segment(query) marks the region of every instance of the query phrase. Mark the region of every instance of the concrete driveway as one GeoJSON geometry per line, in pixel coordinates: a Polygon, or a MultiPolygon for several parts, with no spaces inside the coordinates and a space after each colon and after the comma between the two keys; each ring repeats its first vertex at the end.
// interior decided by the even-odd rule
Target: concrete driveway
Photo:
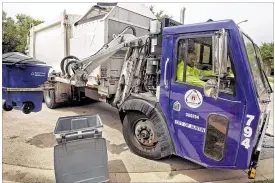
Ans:
{"type": "MultiPolygon", "coordinates": [[[[120,120],[116,109],[105,103],[100,102],[96,102],[85,106],[68,107],[52,110],[43,105],[43,111],[39,113],[35,113],[26,115],[19,111],[3,112],[3,179],[8,181],[23,182],[54,182],[53,159],[53,147],[55,144],[55,140],[53,133],[56,121],[59,117],[66,116],[89,114],[91,115],[96,114],[100,115],[104,124],[103,136],[106,138],[108,147],[108,162],[110,177],[110,182],[212,182],[216,181],[227,182],[248,182],[246,171],[240,170],[213,170],[207,169],[188,161],[174,156],[158,161],[149,160],[138,156],[130,152],[123,138],[120,120]]],[[[257,172],[257,180],[273,178],[273,153],[267,153],[267,159],[261,162],[257,172]]]]}

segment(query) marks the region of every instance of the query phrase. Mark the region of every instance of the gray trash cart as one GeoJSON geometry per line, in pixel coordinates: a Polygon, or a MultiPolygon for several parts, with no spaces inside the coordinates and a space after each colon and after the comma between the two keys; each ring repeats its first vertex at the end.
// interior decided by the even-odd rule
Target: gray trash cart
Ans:
{"type": "Polygon", "coordinates": [[[58,119],[54,133],[58,144],[54,148],[54,164],[56,183],[66,183],[79,182],[83,183],[94,182],[107,182],[109,178],[108,177],[108,158],[107,153],[106,140],[102,136],[102,130],[103,126],[99,115],[89,116],[85,115],[79,116],[62,117],[58,119]]]}

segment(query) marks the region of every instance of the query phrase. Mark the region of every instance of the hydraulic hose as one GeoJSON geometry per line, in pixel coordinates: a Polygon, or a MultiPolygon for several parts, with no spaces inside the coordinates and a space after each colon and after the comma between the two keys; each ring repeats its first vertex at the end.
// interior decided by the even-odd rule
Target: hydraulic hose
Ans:
{"type": "Polygon", "coordinates": [[[65,60],[70,59],[80,60],[76,57],[74,56],[66,56],[68,57],[64,57],[61,61],[60,66],[62,73],[62,75],[65,75],[64,64],[65,60]]]}
{"type": "Polygon", "coordinates": [[[74,63],[78,63],[78,61],[77,60],[74,60],[70,61],[66,64],[65,68],[65,72],[69,78],[70,76],[71,78],[69,71],[69,66],[74,63]]]}
{"type": "Polygon", "coordinates": [[[136,29],[132,26],[128,26],[122,31],[121,32],[121,33],[125,31],[125,30],[129,28],[133,31],[133,35],[136,36],[136,29]]]}
{"type": "Polygon", "coordinates": [[[149,56],[151,52],[151,45],[150,47],[151,43],[151,39],[152,38],[148,37],[145,42],[144,47],[144,57],[149,57],[149,56]]]}

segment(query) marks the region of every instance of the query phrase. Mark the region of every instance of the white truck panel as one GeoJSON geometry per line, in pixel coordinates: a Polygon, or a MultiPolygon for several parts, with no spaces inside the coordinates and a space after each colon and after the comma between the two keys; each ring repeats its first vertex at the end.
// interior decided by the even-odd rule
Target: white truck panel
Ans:
{"type": "Polygon", "coordinates": [[[63,15],[64,14],[61,14],[52,19],[36,26],[34,27],[34,31],[36,32],[41,31],[50,27],[52,27],[52,26],[57,24],[61,22],[63,15]]]}
{"type": "Polygon", "coordinates": [[[27,51],[26,49],[27,55],[28,55],[35,58],[34,49],[34,42],[35,40],[33,34],[34,36],[34,28],[33,26],[30,30],[29,35],[29,39],[27,39],[27,51]]]}
{"type": "Polygon", "coordinates": [[[118,3],[117,6],[126,10],[128,10],[128,12],[134,12],[139,15],[150,18],[151,19],[156,19],[156,16],[150,11],[148,7],[147,8],[144,4],[136,3],[118,3]]]}
{"type": "Polygon", "coordinates": [[[35,35],[35,41],[34,48],[35,58],[46,62],[47,64],[52,66],[54,70],[58,71],[62,71],[60,69],[60,62],[64,57],[64,36],[63,32],[61,28],[61,23],[56,25],[48,28],[38,32],[35,35]]]}
{"type": "MultiPolygon", "coordinates": [[[[51,70],[61,71],[60,67],[60,63],[62,59],[66,56],[65,49],[66,44],[65,41],[65,34],[64,30],[65,30],[63,23],[64,23],[64,15],[62,14],[56,18],[31,28],[27,48],[28,46],[28,55],[29,55],[37,59],[45,62],[53,68],[51,70]]],[[[68,23],[71,24],[77,20],[81,15],[68,15],[68,23]]],[[[68,29],[68,39],[72,37],[73,31],[70,26],[68,29]]],[[[70,54],[70,50],[66,50],[69,52],[66,54],[70,54]]]]}
{"type": "Polygon", "coordinates": [[[149,29],[149,23],[151,19],[147,17],[125,9],[120,7],[115,8],[117,9],[112,10],[112,11],[109,16],[110,18],[115,20],[122,21],[124,23],[128,23],[128,24],[140,27],[140,28],[149,29]]]}
{"type": "Polygon", "coordinates": [[[91,22],[83,24],[73,27],[73,38],[70,39],[71,55],[75,55],[79,58],[84,58],[90,56],[90,55],[95,53],[105,44],[104,35],[104,27],[105,29],[104,22],[95,21],[97,22],[91,22]]]}
{"type": "MultiPolygon", "coordinates": [[[[95,22],[90,22],[76,26],[73,29],[73,38],[70,39],[70,53],[71,55],[75,55],[80,59],[82,59],[88,57],[93,54],[97,52],[105,43],[104,35],[105,27],[104,21],[93,21],[95,22]]],[[[98,67],[89,75],[95,77],[100,74],[100,67],[98,67]]]]}

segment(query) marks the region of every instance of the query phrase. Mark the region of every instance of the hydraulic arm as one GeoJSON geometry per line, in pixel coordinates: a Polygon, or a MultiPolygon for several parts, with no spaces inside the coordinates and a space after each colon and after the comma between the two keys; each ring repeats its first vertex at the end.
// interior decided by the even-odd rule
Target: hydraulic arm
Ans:
{"type": "Polygon", "coordinates": [[[70,56],[66,57],[62,60],[61,65],[62,74],[57,77],[53,77],[53,80],[58,81],[65,83],[71,84],[77,87],[81,87],[86,86],[89,78],[90,73],[96,68],[105,62],[109,59],[119,51],[124,51],[125,53],[124,59],[120,76],[118,87],[113,101],[113,105],[117,105],[118,102],[122,102],[128,95],[133,85],[138,85],[132,83],[135,73],[137,76],[139,71],[136,66],[140,66],[144,58],[144,50],[146,42],[149,36],[137,37],[135,35],[135,29],[129,26],[122,31],[119,35],[115,36],[113,40],[106,45],[101,48],[98,52],[86,58],[81,60],[74,56],[70,56]],[[125,34],[129,29],[133,29],[133,34],[125,34]],[[66,59],[70,60],[64,65],[66,59]]]}

